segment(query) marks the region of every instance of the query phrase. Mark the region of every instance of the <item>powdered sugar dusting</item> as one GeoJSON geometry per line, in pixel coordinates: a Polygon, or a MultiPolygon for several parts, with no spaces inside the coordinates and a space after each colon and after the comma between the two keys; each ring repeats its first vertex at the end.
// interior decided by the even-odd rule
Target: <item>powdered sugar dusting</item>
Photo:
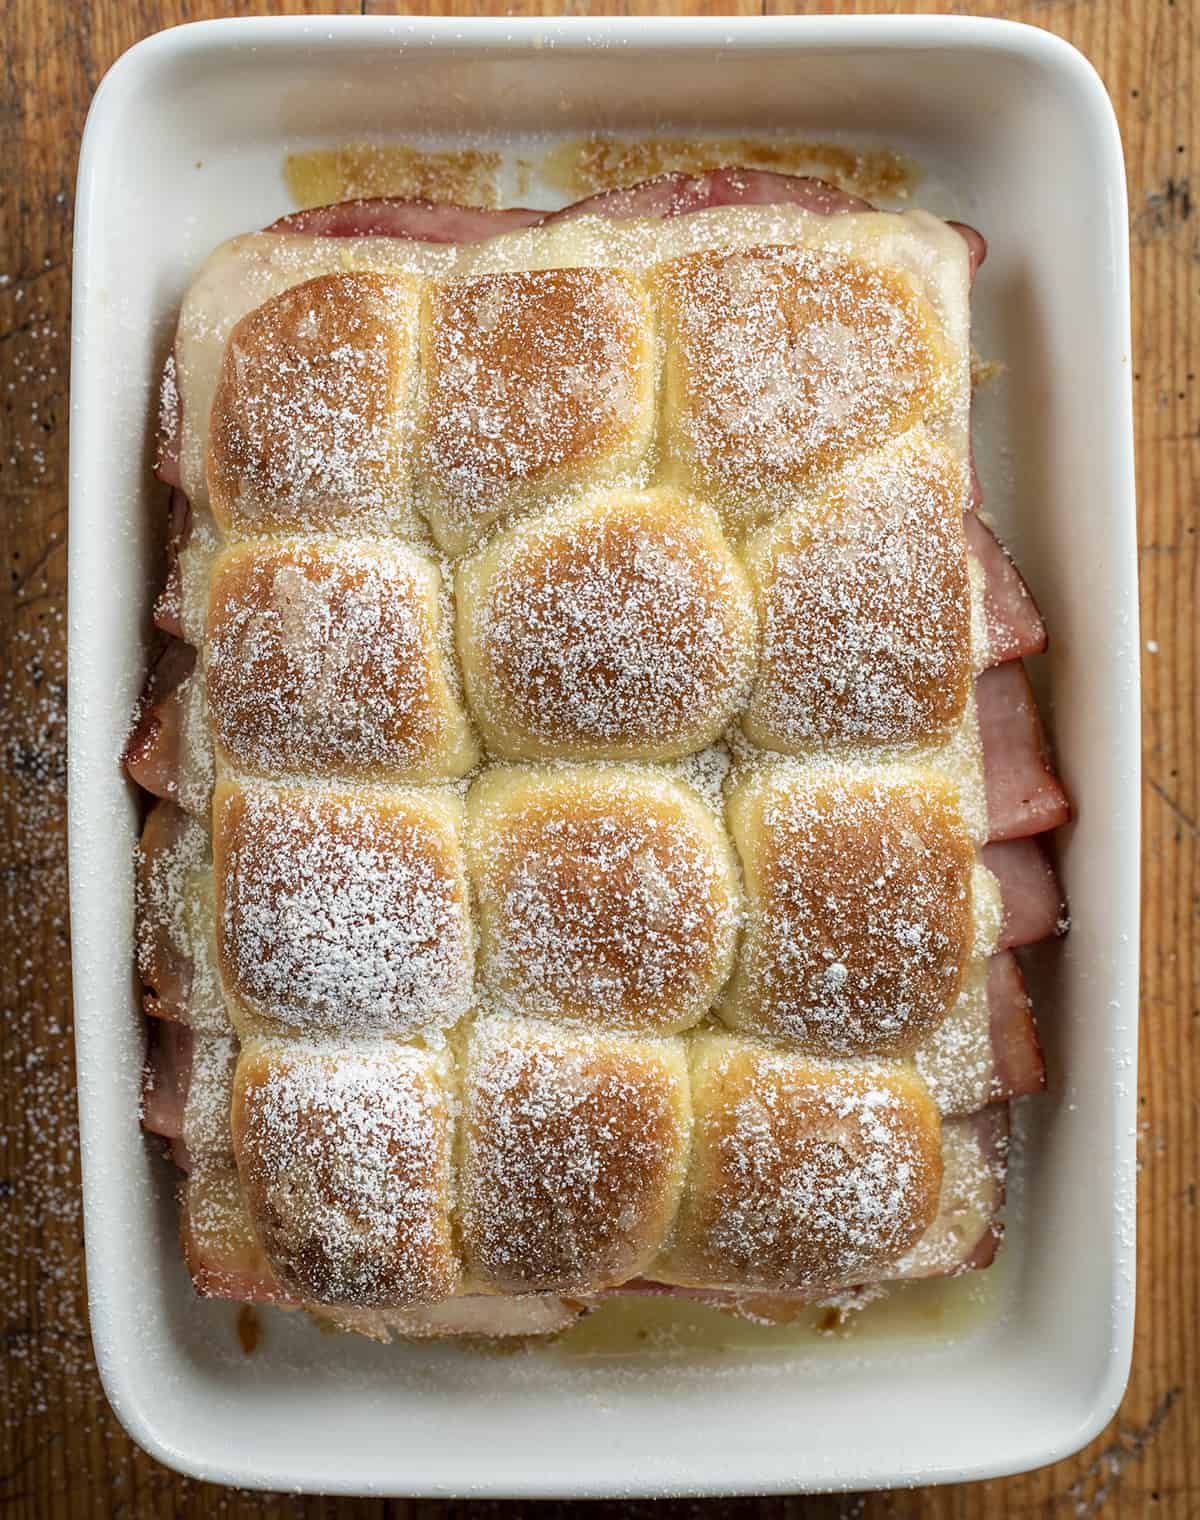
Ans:
{"type": "Polygon", "coordinates": [[[175,357],[171,352],[165,361],[159,391],[158,425],[160,438],[170,440],[177,436],[181,415],[181,406],[177,380],[177,373],[175,357]]]}
{"type": "Polygon", "coordinates": [[[911,1249],[894,1264],[892,1275],[899,1279],[968,1271],[977,1252],[987,1255],[986,1243],[989,1233],[998,1234],[997,1216],[1003,1202],[1008,1150],[1008,1106],[994,1106],[969,1117],[948,1120],[943,1126],[943,1171],[940,1208],[936,1219],[911,1249]]]}
{"type": "Polygon", "coordinates": [[[864,745],[924,743],[946,734],[965,708],[971,673],[971,593],[961,521],[963,501],[961,471],[949,462],[908,449],[863,463],[829,495],[765,531],[749,548],[750,569],[759,590],[762,627],[760,674],[746,719],[749,735],[760,744],[794,753],[823,744],[864,745]]]}
{"type": "Polygon", "coordinates": [[[747,943],[723,1016],[742,1027],[784,1036],[809,1051],[829,1054],[902,1052],[937,1025],[958,994],[963,967],[972,947],[971,893],[973,852],[957,818],[952,792],[905,774],[864,771],[860,777],[782,769],[758,783],[751,781],[737,806],[735,830],[752,886],[747,943]]]}
{"type": "Polygon", "coordinates": [[[674,499],[618,495],[525,522],[459,579],[464,644],[474,650],[467,668],[474,704],[488,719],[489,741],[503,752],[581,758],[634,754],[658,757],[703,747],[720,733],[745,697],[753,655],[753,612],[745,578],[711,518],[674,499]]]}
{"type": "Polygon", "coordinates": [[[657,272],[669,333],[667,395],[672,449],[690,478],[725,497],[739,517],[758,515],[757,497],[805,484],[854,455],[878,446],[953,401],[956,381],[945,368],[935,316],[905,275],[809,248],[759,246],[734,252],[692,255],[667,264],[657,272]]]}
{"type": "Polygon", "coordinates": [[[471,1036],[464,1100],[465,1145],[462,1180],[462,1230],[469,1270],[502,1291],[598,1291],[633,1275],[651,1259],[673,1216],[688,1134],[687,1077],[682,1051],[673,1044],[567,1033],[520,1021],[484,1019],[471,1036]]]}
{"type": "Polygon", "coordinates": [[[260,1017],[305,1030],[344,1034],[409,1034],[454,1023],[465,1012],[471,998],[472,940],[453,814],[414,794],[392,794],[385,802],[343,794],[306,793],[250,786],[219,795],[215,807],[216,838],[222,864],[218,877],[219,937],[226,987],[260,1017]]]}
{"type": "Polygon", "coordinates": [[[194,1163],[198,1158],[233,1157],[233,1145],[230,1114],[235,1070],[238,1054],[237,1040],[230,1034],[198,1034],[192,1042],[190,1077],[183,1117],[183,1139],[188,1153],[194,1163]]]}
{"type": "Polygon", "coordinates": [[[991,1101],[995,1070],[986,982],[986,962],[976,961],[968,968],[960,995],[943,1021],[914,1052],[915,1065],[943,1115],[974,1113],[991,1101]]]}
{"type": "Polygon", "coordinates": [[[209,467],[210,492],[217,515],[238,531],[325,527],[331,522],[384,526],[407,520],[409,489],[406,474],[412,411],[404,404],[414,371],[416,296],[412,280],[365,273],[326,275],[284,292],[247,315],[230,334],[213,404],[209,467]]]}
{"type": "Polygon", "coordinates": [[[727,972],[738,921],[738,895],[723,840],[698,804],[661,778],[614,769],[562,773],[540,785],[518,781],[483,787],[470,803],[472,872],[481,915],[483,985],[495,1000],[517,1011],[582,1020],[614,1028],[666,1029],[696,1023],[710,1005],[727,972]]]}
{"type": "Polygon", "coordinates": [[[780,1289],[833,1288],[871,1278],[915,1242],[935,1216],[941,1180],[941,1141],[935,1113],[929,1110],[921,1088],[900,1068],[801,1062],[771,1049],[712,1040],[692,1072],[697,1114],[692,1203],[684,1213],[670,1267],[685,1280],[780,1289]]]}
{"type": "MultiPolygon", "coordinates": [[[[0,844],[0,926],[10,953],[0,1015],[6,1036],[0,1046],[0,1064],[11,1099],[11,1122],[0,1130],[0,1304],[5,1320],[3,1423],[12,1430],[61,1405],[65,1388],[99,1396],[95,1382],[81,1261],[82,1231],[79,1185],[79,1140],[70,1008],[65,831],[67,711],[61,585],[52,591],[44,561],[29,570],[13,556],[14,625],[6,629],[5,662],[0,674],[0,795],[9,825],[0,844]]],[[[30,1440],[38,1426],[27,1424],[30,1440]]]]}
{"type": "Polygon", "coordinates": [[[445,283],[432,296],[426,360],[426,437],[422,452],[428,511],[437,537],[449,547],[460,546],[505,512],[524,489],[551,495],[585,470],[589,482],[633,468],[646,448],[653,420],[649,305],[638,284],[617,270],[553,269],[484,275],[445,283]]]}
{"type": "Polygon", "coordinates": [[[253,1201],[265,1249],[282,1281],[317,1301],[366,1306],[431,1302],[452,1292],[456,1278],[449,1225],[450,1125],[434,1062],[420,1053],[395,1047],[324,1049],[293,1045],[257,1047],[239,1102],[244,1128],[239,1161],[253,1201]]]}
{"type": "Polygon", "coordinates": [[[209,708],[218,738],[236,764],[267,774],[425,775],[460,773],[474,763],[463,716],[447,684],[437,625],[439,586],[434,566],[399,545],[293,540],[286,543],[249,546],[223,557],[215,571],[208,626],[206,679],[209,708]]]}

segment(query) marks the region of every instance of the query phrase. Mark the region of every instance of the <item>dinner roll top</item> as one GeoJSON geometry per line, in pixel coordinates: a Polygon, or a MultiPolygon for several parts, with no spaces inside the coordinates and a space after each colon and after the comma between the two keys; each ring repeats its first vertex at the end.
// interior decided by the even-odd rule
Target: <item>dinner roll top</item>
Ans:
{"type": "Polygon", "coordinates": [[[460,842],[462,804],[456,793],[444,791],[338,791],[227,781],[218,786],[214,802],[214,864],[219,958],[227,1002],[240,1034],[261,1030],[336,1036],[410,1036],[456,1023],[471,1003],[474,947],[467,886],[460,842]]]}
{"type": "Polygon", "coordinates": [[[491,522],[544,503],[566,491],[634,473],[641,462],[653,434],[655,374],[652,309],[639,279],[615,268],[566,268],[492,273],[443,282],[429,288],[422,329],[423,417],[418,483],[421,504],[437,541],[447,552],[462,553],[491,522]]]}
{"type": "Polygon", "coordinates": [[[726,251],[711,250],[666,261],[654,271],[666,355],[662,417],[662,447],[670,478],[722,504],[734,528],[743,529],[776,514],[790,495],[953,404],[959,378],[937,312],[908,271],[821,248],[763,245],[726,251]]]}
{"type": "Polygon", "coordinates": [[[748,901],[746,933],[735,974],[720,1012],[732,1027],[778,1037],[815,1055],[890,1055],[905,1052],[940,1024],[959,995],[964,968],[976,945],[973,905],[974,848],[959,814],[955,787],[935,772],[900,767],[856,770],[783,765],[745,776],[730,795],[728,816],[743,868],[748,901]]]}
{"type": "Polygon", "coordinates": [[[479,752],[457,694],[445,647],[439,570],[426,556],[401,543],[291,538],[244,542],[226,550],[216,562],[210,592],[206,670],[208,710],[225,765],[264,775],[327,775],[376,780],[425,780],[462,775],[476,763],[479,752]]]}
{"type": "Polygon", "coordinates": [[[221,528],[233,537],[283,531],[368,529],[407,532],[414,527],[411,484],[412,392],[416,369],[420,282],[404,274],[349,271],[321,276],[285,290],[244,316],[234,327],[225,350],[214,395],[209,433],[208,482],[211,506],[221,528]]]}
{"type": "Polygon", "coordinates": [[[742,724],[750,741],[765,748],[795,754],[831,747],[864,749],[934,743],[946,737],[965,712],[972,676],[971,590],[962,514],[967,501],[963,466],[940,447],[920,438],[847,469],[828,490],[814,494],[750,541],[745,556],[758,601],[762,645],[757,682],[742,724]]]}
{"type": "Polygon", "coordinates": [[[506,1009],[598,1027],[661,1034],[694,1025],[712,1005],[732,965],[740,908],[735,862],[723,831],[696,793],[661,774],[622,766],[550,769],[499,767],[475,782],[468,800],[468,857],[480,933],[480,983],[484,995],[506,1009]]]}
{"type": "Polygon", "coordinates": [[[638,1275],[657,1254],[674,1217],[687,1156],[690,1116],[686,1052],[682,1042],[561,1028],[527,1020],[490,1016],[478,1020],[471,1033],[466,1056],[460,1183],[461,1240],[468,1279],[489,1291],[514,1294],[532,1292],[596,1293],[638,1275]]]}
{"type": "Polygon", "coordinates": [[[940,1119],[920,1079],[904,1066],[830,1062],[792,1055],[771,1046],[720,1034],[702,1034],[692,1044],[691,1079],[694,1125],[687,1179],[672,1241],[649,1275],[661,1280],[695,1287],[750,1287],[773,1291],[810,1291],[869,1281],[880,1276],[925,1233],[937,1214],[942,1176],[940,1119]]]}
{"type": "Polygon", "coordinates": [[[453,1129],[449,1061],[418,1049],[391,1044],[331,1048],[296,1042],[250,1040],[244,1045],[236,1073],[232,1115],[237,1164],[256,1234],[280,1283],[303,1299],[321,1303],[369,1306],[426,1304],[446,1297],[455,1290],[459,1277],[450,1221],[453,1129]]]}
{"type": "Polygon", "coordinates": [[[460,568],[456,582],[458,641],[469,700],[490,753],[517,759],[667,759],[702,749],[716,739],[746,699],[754,657],[754,610],[749,584],[712,511],[669,492],[623,491],[596,493],[580,502],[516,523],[460,568]]]}

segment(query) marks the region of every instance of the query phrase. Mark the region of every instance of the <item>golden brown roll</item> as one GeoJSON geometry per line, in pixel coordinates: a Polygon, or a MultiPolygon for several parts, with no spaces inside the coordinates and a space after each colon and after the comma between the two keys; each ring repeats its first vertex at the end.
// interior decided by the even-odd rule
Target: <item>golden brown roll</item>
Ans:
{"type": "Polygon", "coordinates": [[[450,1223],[453,1130],[446,1063],[423,1050],[393,1044],[329,1047],[277,1041],[250,1041],[243,1047],[235,1079],[233,1131],[238,1168],[258,1238],[279,1281],[298,1296],[325,1304],[402,1307],[433,1302],[453,1294],[459,1277],[450,1223]]]}
{"type": "Polygon", "coordinates": [[[206,672],[208,710],[226,760],[239,768],[264,775],[329,774],[372,780],[422,780],[463,775],[477,762],[478,749],[451,681],[442,645],[439,572],[426,557],[400,544],[293,539],[242,543],[226,551],[215,564],[210,594],[206,672]]]}
{"type": "Polygon", "coordinates": [[[662,429],[667,476],[719,502],[740,529],[771,516],[792,491],[808,487],[855,455],[876,448],[949,403],[955,386],[946,344],[934,310],[905,271],[807,247],[761,245],[731,252],[711,251],[691,254],[659,265],[655,273],[666,357],[662,429]]]}
{"type": "Polygon", "coordinates": [[[727,1035],[700,1034],[692,1045],[691,1076],[694,1120],[689,1170],[672,1244],[647,1275],[680,1285],[745,1287],[781,1291],[833,1288],[880,1278],[922,1236],[937,1214],[942,1175],[941,1127],[938,1113],[919,1079],[907,1067],[826,1062],[727,1035]]]}
{"type": "Polygon", "coordinates": [[[470,1006],[474,943],[460,840],[462,805],[456,794],[439,791],[351,792],[224,782],[214,797],[214,854],[219,958],[227,1000],[239,1032],[288,1029],[303,1034],[406,1036],[454,1023],[470,1006]]]}
{"type": "Polygon", "coordinates": [[[572,489],[632,473],[647,449],[654,425],[654,356],[651,305],[638,279],[615,269],[570,268],[488,274],[448,281],[430,288],[423,324],[424,433],[418,478],[421,505],[439,545],[452,554],[469,549],[492,522],[572,489]]]}
{"type": "Polygon", "coordinates": [[[525,1020],[486,1016],[475,1025],[469,1040],[463,1101],[464,1130],[460,1179],[461,1240],[468,1279],[497,1293],[595,1293],[639,1274],[657,1253],[674,1216],[687,1156],[690,1115],[686,1052],[682,1042],[568,1030],[525,1020]]]}
{"type": "Polygon", "coordinates": [[[734,976],[720,1013],[732,1027],[775,1036],[813,1054],[895,1054],[909,1050],[940,1023],[956,999],[975,938],[972,898],[974,850],[958,813],[956,791],[937,774],[904,768],[842,773],[780,765],[742,780],[728,799],[729,824],[740,855],[748,899],[747,928],[734,976]]]}
{"type": "Polygon", "coordinates": [[[411,395],[416,369],[419,283],[410,276],[359,271],[323,275],[282,292],[245,315],[233,329],[223,356],[212,407],[207,471],[211,506],[224,532],[236,536],[283,530],[390,529],[408,533],[416,524],[411,505],[411,395]]]}
{"type": "Polygon", "coordinates": [[[931,742],[944,737],[962,715],[971,686],[971,597],[962,515],[965,503],[962,468],[943,451],[908,447],[849,471],[830,489],[757,534],[747,547],[747,565],[757,594],[761,634],[758,678],[743,723],[748,738],[763,747],[794,754],[825,745],[866,746],[931,742]]]}
{"type": "Polygon", "coordinates": [[[486,773],[473,787],[468,800],[468,859],[478,914],[483,989],[507,1010],[579,1022],[590,1027],[663,1034],[696,1023],[716,998],[732,963],[739,912],[735,863],[726,838],[696,794],[658,774],[617,767],[574,767],[545,771],[512,767],[486,773]]]}
{"type": "Polygon", "coordinates": [[[702,749],[716,738],[745,699],[754,657],[754,610],[746,578],[710,510],[668,493],[609,492],[512,526],[461,568],[456,578],[458,641],[470,704],[491,753],[518,759],[671,758],[702,749]]]}

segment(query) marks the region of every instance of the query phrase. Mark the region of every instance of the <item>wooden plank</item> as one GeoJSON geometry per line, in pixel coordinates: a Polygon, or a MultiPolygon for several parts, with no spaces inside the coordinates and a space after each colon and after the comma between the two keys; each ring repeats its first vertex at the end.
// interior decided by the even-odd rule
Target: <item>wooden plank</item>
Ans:
{"type": "MultiPolygon", "coordinates": [[[[107,66],[134,41],[167,24],[245,9],[206,0],[8,0],[0,97],[0,545],[7,579],[0,609],[0,981],[6,989],[0,1061],[0,1201],[0,1299],[5,1335],[0,1501],[9,1517],[385,1515],[451,1520],[467,1506],[319,1500],[218,1491],[171,1474],[134,1449],[107,1408],[90,1358],[84,1308],[65,930],[64,807],[65,508],[70,227],[76,145],[90,95],[107,66]]],[[[1197,139],[1196,12],[1185,0],[989,0],[973,10],[1033,22],[1069,38],[1095,62],[1114,96],[1125,140],[1131,196],[1135,298],[1133,346],[1137,409],[1144,658],[1145,808],[1138,1322],[1133,1380],[1117,1420],[1084,1454],[1039,1473],[982,1485],[859,1497],[705,1505],[721,1515],[1012,1520],[1019,1516],[1194,1516],[1200,1503],[1200,1281],[1197,1274],[1200,1002],[1196,695],[1200,444],[1200,218],[1193,218],[1189,180],[1197,139]]],[[[430,0],[410,8],[420,14],[613,14],[952,11],[948,0],[790,6],[782,0],[697,0],[691,5],[614,0],[523,0],[511,6],[430,0]]],[[[696,1506],[590,1506],[590,1517],[694,1515],[696,1506]]],[[[357,11],[359,4],[274,3],[271,11],[357,11]]],[[[529,1507],[494,1505],[477,1512],[519,1514],[529,1507]]]]}

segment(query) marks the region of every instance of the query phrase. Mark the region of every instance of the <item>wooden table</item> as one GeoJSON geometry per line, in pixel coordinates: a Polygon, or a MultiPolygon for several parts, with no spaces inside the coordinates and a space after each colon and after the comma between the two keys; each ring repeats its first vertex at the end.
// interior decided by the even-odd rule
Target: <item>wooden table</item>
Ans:
{"type": "MultiPolygon", "coordinates": [[[[176,22],[254,9],[358,12],[359,2],[225,6],[217,0],[6,0],[0,44],[0,537],[7,582],[0,610],[0,792],[7,824],[0,840],[0,1102],[0,1298],[5,1348],[0,1394],[0,1499],[6,1516],[462,1515],[465,1505],[306,1499],[222,1491],[173,1475],[136,1450],[108,1409],[94,1370],[86,1326],[74,1111],[64,865],[67,396],[73,182],[78,141],[90,97],[108,64],[143,35],[176,22]]],[[[1127,152],[1132,224],[1145,706],[1143,1017],[1140,1082],[1139,1310],[1133,1376],[1118,1418],[1084,1453],[1055,1467],[1004,1482],[854,1497],[659,1506],[654,1513],[842,1517],[1079,1517],[1200,1515],[1200,1166],[1200,831],[1197,826],[1196,635],[1200,451],[1200,215],[1194,218],[1189,176],[1197,139],[1197,24],[1192,0],[989,0],[977,10],[1032,22],[1065,35],[1097,64],[1116,103],[1127,152]]],[[[548,0],[545,9],[580,13],[951,10],[939,0],[811,5],[738,0],[677,6],[548,0]]],[[[434,2],[424,10],[464,15],[506,7],[434,2]]],[[[642,1513],[638,1505],[589,1507],[589,1515],[642,1513]]],[[[506,13],[540,12],[536,0],[506,13]]]]}

